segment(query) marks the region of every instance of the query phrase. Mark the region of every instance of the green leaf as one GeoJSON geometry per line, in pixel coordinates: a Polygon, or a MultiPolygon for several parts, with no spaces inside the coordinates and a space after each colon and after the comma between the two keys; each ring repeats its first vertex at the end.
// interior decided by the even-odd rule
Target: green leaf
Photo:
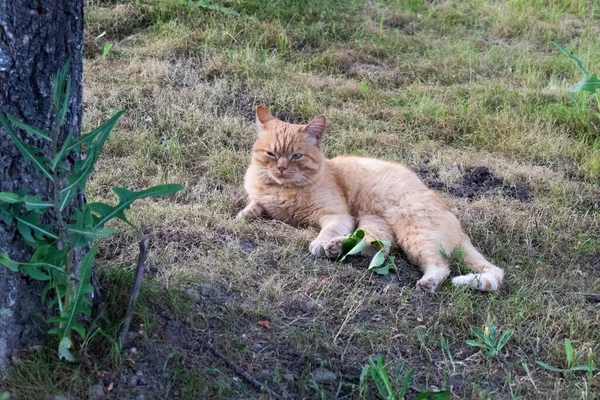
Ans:
{"type": "Polygon", "coordinates": [[[383,266],[374,270],[374,272],[380,275],[385,275],[389,274],[390,270],[396,270],[396,267],[393,256],[388,256],[383,266]]]}
{"type": "Polygon", "coordinates": [[[540,361],[536,361],[537,364],[548,370],[555,372],[563,372],[563,370],[559,368],[555,367],[540,361]]]}
{"type": "Polygon", "coordinates": [[[7,192],[0,192],[0,202],[8,203],[10,204],[19,203],[21,200],[21,196],[15,193],[7,192]]]}
{"type": "Polygon", "coordinates": [[[570,369],[572,366],[574,355],[572,345],[569,339],[565,339],[565,350],[567,362],[567,369],[570,369]]]}
{"type": "Polygon", "coordinates": [[[452,399],[451,392],[447,390],[442,390],[440,391],[426,391],[420,392],[420,394],[414,399],[417,400],[448,400],[452,399]]]}
{"type": "MultiPolygon", "coordinates": [[[[0,217],[5,224],[10,226],[12,223],[13,218],[13,214],[9,212],[5,209],[4,208],[0,208],[0,217]]],[[[0,207],[2,206],[0,203],[0,207]]]]}
{"type": "Polygon", "coordinates": [[[512,336],[514,332],[513,330],[507,330],[503,332],[497,345],[497,349],[500,350],[503,348],[510,339],[512,336]]]}
{"type": "Polygon", "coordinates": [[[121,115],[126,111],[121,110],[116,113],[108,120],[99,127],[82,136],[81,138],[70,145],[66,150],[69,151],[77,149],[83,144],[89,144],[100,135],[109,132],[113,129],[121,115]]]}
{"type": "Polygon", "coordinates": [[[7,252],[3,253],[5,254],[0,255],[0,264],[1,264],[5,266],[13,272],[18,272],[19,268],[19,263],[14,261],[10,259],[7,252]]]}
{"type": "Polygon", "coordinates": [[[582,91],[587,91],[591,93],[595,93],[600,87],[600,81],[597,74],[587,75],[585,76],[567,91],[572,94],[582,91]]]}
{"type": "Polygon", "coordinates": [[[44,271],[42,269],[45,264],[30,264],[21,264],[21,269],[27,273],[31,278],[39,281],[43,281],[50,280],[50,276],[44,271]]]}
{"type": "MultiPolygon", "coordinates": [[[[51,279],[47,272],[54,269],[62,272],[61,268],[42,259],[50,246],[42,246],[36,251],[32,257],[31,262],[21,263],[10,259],[7,252],[0,256],[0,264],[4,265],[14,272],[21,270],[26,272],[31,278],[42,281],[45,281],[51,279]]],[[[64,253],[66,256],[66,251],[64,253]]]]}
{"type": "Polygon", "coordinates": [[[592,366],[591,366],[588,364],[583,364],[585,365],[581,365],[570,368],[571,370],[576,371],[584,371],[588,372],[596,370],[597,369],[592,366]]]}
{"type": "Polygon", "coordinates": [[[176,184],[164,184],[162,185],[158,185],[142,191],[136,192],[120,187],[112,188],[119,198],[119,203],[114,207],[101,203],[93,203],[89,204],[91,211],[99,215],[94,224],[94,228],[101,228],[109,221],[114,218],[118,218],[130,224],[123,212],[128,209],[135,200],[142,199],[153,196],[166,196],[177,192],[183,189],[183,186],[176,184]]]}
{"type": "Polygon", "coordinates": [[[85,192],[86,184],[89,176],[93,173],[95,164],[98,159],[103,146],[116,123],[123,111],[120,111],[94,131],[70,146],[66,151],[69,151],[79,146],[83,143],[89,144],[85,159],[76,161],[72,172],[69,177],[69,184],[64,188],[60,192],[62,196],[60,210],[64,210],[70,201],[76,194],[78,190],[85,192]]]}
{"type": "Polygon", "coordinates": [[[367,240],[363,238],[349,251],[348,251],[347,255],[354,255],[359,253],[366,247],[367,241],[367,240]]]}
{"type": "Polygon", "coordinates": [[[370,270],[379,267],[385,262],[386,256],[385,250],[382,249],[377,252],[373,257],[367,269],[370,270]]]}
{"type": "Polygon", "coordinates": [[[476,341],[472,340],[466,340],[465,343],[470,346],[482,348],[484,349],[488,347],[486,345],[476,341]]]}
{"type": "Polygon", "coordinates": [[[239,15],[239,13],[233,9],[231,8],[218,5],[210,3],[204,0],[198,0],[195,4],[200,8],[207,10],[216,11],[227,14],[234,15],[239,15]]]}
{"type": "Polygon", "coordinates": [[[409,385],[416,370],[415,368],[412,368],[405,376],[403,380],[403,384],[400,392],[398,396],[399,399],[403,399],[408,391],[409,385]]]}
{"type": "Polygon", "coordinates": [[[41,195],[36,195],[34,196],[26,196],[21,199],[24,204],[25,204],[25,208],[29,211],[38,210],[44,210],[48,208],[53,207],[53,204],[46,202],[41,199],[41,195]]]}
{"type": "Polygon", "coordinates": [[[60,316],[51,318],[47,321],[59,324],[58,328],[50,330],[49,334],[57,335],[61,337],[61,341],[59,347],[59,357],[72,361],[72,356],[69,351],[71,344],[71,334],[73,330],[83,336],[85,335],[85,330],[77,321],[77,315],[82,313],[90,317],[91,313],[90,303],[86,296],[94,291],[91,283],[92,267],[95,256],[97,252],[97,247],[92,247],[82,260],[79,267],[79,278],[73,289],[68,303],[69,307],[64,308],[60,316]]]}
{"type": "Polygon", "coordinates": [[[37,171],[43,173],[50,181],[54,181],[53,177],[44,165],[46,158],[36,156],[36,154],[41,152],[41,150],[32,146],[28,145],[19,138],[10,125],[10,124],[4,115],[0,112],[0,123],[4,128],[8,134],[12,139],[24,158],[33,163],[37,171]]]}
{"type": "Polygon", "coordinates": [[[67,337],[63,337],[60,342],[58,350],[59,356],[60,359],[64,359],[71,362],[75,361],[75,358],[69,350],[70,349],[72,345],[72,341],[67,337]]]}
{"type": "Polygon", "coordinates": [[[38,215],[33,213],[26,216],[18,217],[14,217],[18,222],[18,227],[21,234],[25,236],[22,232],[27,231],[27,236],[31,238],[30,229],[34,232],[39,239],[43,239],[44,236],[54,239],[58,239],[58,236],[51,232],[49,224],[40,224],[37,220],[38,215]]]}
{"type": "Polygon", "coordinates": [[[582,61],[575,56],[570,52],[565,49],[564,47],[553,41],[550,42],[556,47],[565,55],[573,61],[578,67],[586,76],[590,74],[589,73],[583,66],[583,65],[582,61]]]}
{"type": "Polygon", "coordinates": [[[69,72],[71,63],[69,58],[63,67],[54,75],[52,83],[53,95],[53,102],[55,117],[55,126],[62,126],[64,122],[65,117],[68,107],[71,83],[69,72]]]}
{"type": "Polygon", "coordinates": [[[55,170],[64,157],[70,152],[69,148],[71,144],[73,133],[71,132],[70,131],[62,146],[60,150],[55,156],[52,161],[52,169],[55,170]]]}
{"type": "Polygon", "coordinates": [[[66,242],[77,248],[85,247],[91,242],[98,238],[104,238],[109,236],[117,230],[113,229],[102,229],[93,227],[94,221],[90,206],[86,205],[83,211],[76,210],[76,214],[71,219],[75,219],[75,224],[67,224],[67,231],[69,235],[66,242]]]}
{"type": "Polygon", "coordinates": [[[373,247],[382,249],[387,249],[391,247],[392,242],[390,241],[373,240],[370,244],[373,247]]]}
{"type": "Polygon", "coordinates": [[[25,123],[21,121],[9,114],[6,114],[8,120],[15,125],[24,130],[31,135],[37,136],[43,139],[48,141],[52,141],[52,140],[45,131],[41,129],[25,123]]]}

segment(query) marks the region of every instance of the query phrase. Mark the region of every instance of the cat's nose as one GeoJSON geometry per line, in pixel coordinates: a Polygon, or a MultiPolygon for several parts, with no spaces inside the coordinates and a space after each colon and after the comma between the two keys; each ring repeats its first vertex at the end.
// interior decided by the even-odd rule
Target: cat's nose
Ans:
{"type": "Polygon", "coordinates": [[[287,168],[283,166],[278,166],[278,170],[279,169],[281,174],[285,173],[284,172],[287,168]]]}

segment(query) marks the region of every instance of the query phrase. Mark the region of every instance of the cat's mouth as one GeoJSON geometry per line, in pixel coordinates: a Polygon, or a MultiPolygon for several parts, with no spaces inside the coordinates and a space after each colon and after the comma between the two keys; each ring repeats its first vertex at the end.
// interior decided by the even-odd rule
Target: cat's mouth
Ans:
{"type": "Polygon", "coordinates": [[[293,180],[295,174],[288,171],[283,171],[285,172],[276,171],[278,172],[271,172],[271,177],[279,184],[289,183],[294,180],[294,178],[293,180]]]}

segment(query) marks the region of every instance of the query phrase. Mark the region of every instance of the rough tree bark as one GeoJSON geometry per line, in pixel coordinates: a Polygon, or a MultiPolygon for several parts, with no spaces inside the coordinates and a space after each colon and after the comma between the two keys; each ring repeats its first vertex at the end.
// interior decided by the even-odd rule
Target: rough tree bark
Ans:
{"type": "MultiPolygon", "coordinates": [[[[82,115],[83,0],[0,0],[0,112],[9,113],[29,124],[48,129],[53,122],[52,93],[52,76],[71,58],[71,73],[70,111],[59,135],[59,148],[70,130],[76,137],[80,134],[82,115]]],[[[34,323],[44,311],[39,298],[41,285],[0,266],[0,371],[8,368],[8,360],[13,350],[31,346],[40,342],[40,324],[34,323]]],[[[32,194],[39,194],[48,199],[51,192],[47,181],[36,172],[31,164],[25,161],[4,130],[0,129],[0,191],[16,191],[20,189],[32,194]]],[[[21,261],[28,261],[32,251],[22,240],[14,228],[8,227],[0,220],[0,254],[7,250],[11,258],[21,261]]],[[[50,143],[31,138],[21,131],[21,137],[30,144],[44,147],[50,156],[50,143]]],[[[85,198],[80,194],[72,206],[81,207],[85,198]]]]}

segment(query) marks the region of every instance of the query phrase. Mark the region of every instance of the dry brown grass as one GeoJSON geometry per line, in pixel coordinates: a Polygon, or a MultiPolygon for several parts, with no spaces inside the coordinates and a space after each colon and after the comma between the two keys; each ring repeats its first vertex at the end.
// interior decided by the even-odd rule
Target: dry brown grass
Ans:
{"type": "MultiPolygon", "coordinates": [[[[146,201],[128,214],[132,222],[151,231],[151,275],[136,323],[151,324],[146,341],[174,345],[172,353],[144,350],[112,369],[126,372],[133,361],[145,366],[165,363],[180,375],[148,395],[215,398],[261,397],[253,389],[233,379],[233,373],[201,349],[208,336],[236,362],[293,398],[357,398],[360,372],[369,355],[384,354],[391,370],[402,364],[417,369],[410,389],[449,388],[456,398],[594,398],[600,389],[600,377],[581,374],[567,377],[541,369],[535,360],[564,366],[563,340],[570,337],[578,363],[587,362],[589,354],[600,355],[598,306],[580,294],[600,291],[600,252],[597,187],[600,155],[596,141],[599,119],[573,105],[565,94],[568,83],[579,79],[573,66],[550,47],[549,39],[572,45],[592,71],[599,66],[598,1],[587,2],[582,12],[575,2],[503,2],[487,1],[426,3],[417,1],[351,3],[344,12],[328,1],[289,9],[280,2],[223,2],[241,12],[240,17],[206,12],[196,7],[156,0],[145,5],[96,3],[87,8],[88,37],[107,31],[106,40],[116,44],[105,59],[99,48],[86,59],[84,78],[85,127],[94,127],[120,108],[128,109],[106,147],[88,192],[89,199],[109,200],[112,185],[138,189],[164,182],[182,183],[186,189],[169,200],[146,201]],[[340,265],[310,257],[306,248],[316,231],[292,228],[276,221],[238,222],[232,218],[244,204],[242,181],[254,137],[253,108],[259,103],[273,106],[275,115],[290,122],[304,122],[321,112],[329,118],[324,150],[331,156],[348,153],[386,158],[407,164],[445,196],[482,252],[506,269],[506,285],[497,293],[482,295],[446,285],[432,296],[413,291],[419,272],[399,255],[399,272],[383,278],[366,272],[366,259],[340,265]],[[516,331],[505,349],[491,362],[466,343],[471,330],[488,324],[516,331]],[[486,167],[502,184],[493,190],[482,190],[473,198],[455,196],[474,167],[486,167]],[[310,372],[321,365],[338,374],[335,384],[315,384],[310,372]],[[189,346],[163,336],[174,323],[189,346]],[[441,337],[448,340],[454,366],[440,346],[441,337]],[[271,330],[259,326],[261,320],[270,320],[271,330]],[[526,197],[508,195],[520,190],[526,197]]],[[[124,292],[136,257],[136,232],[126,229],[101,245],[100,271],[108,290],[124,292]]],[[[115,372],[115,396],[132,397],[146,388],[126,386],[115,372]]]]}

